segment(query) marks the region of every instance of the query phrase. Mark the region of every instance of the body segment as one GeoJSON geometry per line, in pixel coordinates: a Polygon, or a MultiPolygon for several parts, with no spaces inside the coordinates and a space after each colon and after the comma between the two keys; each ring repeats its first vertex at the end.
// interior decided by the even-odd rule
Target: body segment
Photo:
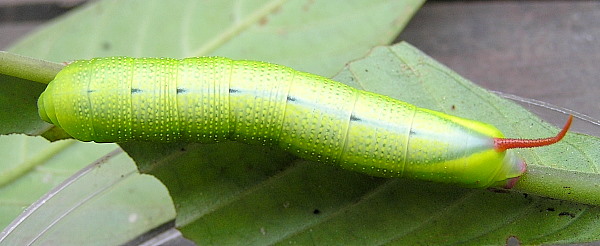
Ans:
{"type": "Polygon", "coordinates": [[[494,140],[503,138],[502,133],[490,125],[420,108],[388,97],[356,89],[323,77],[297,71],[287,67],[255,61],[238,61],[216,57],[173,59],[112,57],[73,62],[59,73],[40,97],[38,104],[41,118],[62,128],[74,138],[84,141],[110,142],[145,141],[212,143],[227,140],[239,141],[251,144],[268,144],[278,146],[308,160],[339,165],[344,168],[382,177],[408,177],[472,187],[485,187],[502,184],[524,173],[524,163],[508,151],[499,151],[494,148],[494,140]]]}

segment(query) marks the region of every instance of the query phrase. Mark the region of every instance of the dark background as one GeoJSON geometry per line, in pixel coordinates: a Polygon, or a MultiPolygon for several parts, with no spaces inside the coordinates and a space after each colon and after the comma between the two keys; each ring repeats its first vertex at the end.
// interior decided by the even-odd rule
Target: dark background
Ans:
{"type": "MultiPolygon", "coordinates": [[[[399,39],[406,40],[468,79],[488,89],[535,99],[580,112],[600,120],[600,104],[598,97],[600,90],[600,7],[600,1],[434,1],[426,3],[411,21],[399,39]]],[[[532,108],[532,110],[557,125],[562,125],[566,116],[532,108]]],[[[598,125],[583,124],[576,121],[575,129],[587,133],[600,136],[598,125]]]]}

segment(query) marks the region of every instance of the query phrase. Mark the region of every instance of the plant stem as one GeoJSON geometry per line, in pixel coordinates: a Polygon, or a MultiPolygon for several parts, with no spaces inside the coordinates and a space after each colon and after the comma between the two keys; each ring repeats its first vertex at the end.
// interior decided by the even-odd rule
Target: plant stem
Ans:
{"type": "Polygon", "coordinates": [[[51,62],[15,54],[3,51],[0,51],[0,74],[3,74],[36,82],[48,84],[64,66],[63,64],[51,62]]]}
{"type": "Polygon", "coordinates": [[[550,167],[533,165],[529,165],[527,172],[517,184],[515,189],[522,192],[552,198],[578,202],[596,206],[600,205],[600,181],[597,174],[566,170],[550,167]]]}

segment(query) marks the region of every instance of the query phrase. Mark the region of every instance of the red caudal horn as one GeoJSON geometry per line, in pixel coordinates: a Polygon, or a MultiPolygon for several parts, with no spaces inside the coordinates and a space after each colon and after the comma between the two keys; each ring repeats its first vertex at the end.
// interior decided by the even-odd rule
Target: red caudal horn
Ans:
{"type": "Polygon", "coordinates": [[[528,148],[539,147],[553,144],[561,140],[565,136],[571,125],[573,117],[571,114],[569,117],[563,128],[556,136],[547,138],[535,139],[522,139],[500,138],[494,138],[494,147],[498,152],[504,151],[508,149],[519,148],[528,148]]]}

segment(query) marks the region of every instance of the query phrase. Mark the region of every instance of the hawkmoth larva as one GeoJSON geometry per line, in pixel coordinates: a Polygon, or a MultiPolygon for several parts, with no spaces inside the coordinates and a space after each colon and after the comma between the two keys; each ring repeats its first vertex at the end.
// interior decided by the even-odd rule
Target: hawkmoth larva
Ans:
{"type": "Polygon", "coordinates": [[[571,118],[558,136],[539,140],[505,139],[501,132],[491,125],[421,108],[384,96],[356,89],[323,77],[296,71],[288,67],[253,61],[238,61],[216,57],[204,57],[181,59],[113,57],[76,61],[64,68],[47,87],[38,101],[39,113],[42,119],[62,128],[74,138],[84,141],[109,142],[144,141],[162,141],[215,142],[226,140],[276,145],[306,159],[326,163],[334,163],[348,169],[385,177],[408,177],[472,187],[502,186],[510,188],[525,170],[525,163],[505,149],[535,147],[555,143],[563,137],[570,126],[571,118]]]}

